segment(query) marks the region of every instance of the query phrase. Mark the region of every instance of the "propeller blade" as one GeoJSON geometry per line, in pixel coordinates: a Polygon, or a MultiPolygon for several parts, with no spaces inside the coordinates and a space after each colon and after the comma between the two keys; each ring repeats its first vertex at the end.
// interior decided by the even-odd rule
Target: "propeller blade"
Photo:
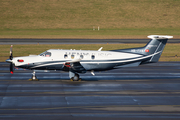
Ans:
{"type": "Polygon", "coordinates": [[[9,59],[12,60],[13,58],[13,50],[12,49],[13,45],[11,45],[10,51],[10,55],[9,59]]]}
{"type": "Polygon", "coordinates": [[[11,60],[6,60],[6,62],[10,62],[10,73],[13,74],[14,69],[14,65],[12,61],[13,59],[13,45],[11,45],[10,50],[10,54],[9,59],[11,60]]]}
{"type": "Polygon", "coordinates": [[[10,73],[13,74],[14,68],[14,67],[13,63],[10,63],[10,73]]]}

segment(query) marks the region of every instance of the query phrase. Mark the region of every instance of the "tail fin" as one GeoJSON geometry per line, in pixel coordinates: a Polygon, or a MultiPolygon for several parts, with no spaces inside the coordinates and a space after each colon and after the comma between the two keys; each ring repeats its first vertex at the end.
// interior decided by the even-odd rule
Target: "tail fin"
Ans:
{"type": "Polygon", "coordinates": [[[151,40],[144,48],[144,52],[145,50],[144,54],[147,55],[152,55],[152,56],[147,62],[146,60],[146,64],[148,62],[158,62],[159,59],[163,51],[168,39],[171,38],[173,38],[173,36],[169,36],[155,35],[151,35],[147,37],[152,39],[151,40]]]}
{"type": "Polygon", "coordinates": [[[171,38],[173,38],[173,36],[169,36],[157,35],[151,35],[147,37],[152,39],[149,41],[151,42],[147,43],[148,44],[144,47],[137,48],[125,49],[113,50],[111,51],[121,52],[125,52],[138,54],[146,56],[143,58],[145,59],[141,61],[141,64],[147,63],[158,62],[159,59],[163,51],[168,39],[171,38]]]}

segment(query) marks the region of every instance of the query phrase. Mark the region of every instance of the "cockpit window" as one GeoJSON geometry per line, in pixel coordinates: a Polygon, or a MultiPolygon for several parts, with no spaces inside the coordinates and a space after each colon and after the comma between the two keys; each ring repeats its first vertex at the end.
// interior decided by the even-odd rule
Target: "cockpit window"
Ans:
{"type": "Polygon", "coordinates": [[[45,56],[46,51],[42,53],[41,52],[40,56],[45,56]]]}
{"type": "Polygon", "coordinates": [[[51,53],[50,52],[46,52],[45,55],[45,57],[50,57],[51,55],[51,53]]]}
{"type": "Polygon", "coordinates": [[[41,53],[40,56],[49,57],[51,57],[51,52],[46,52],[48,51],[41,53]]]}

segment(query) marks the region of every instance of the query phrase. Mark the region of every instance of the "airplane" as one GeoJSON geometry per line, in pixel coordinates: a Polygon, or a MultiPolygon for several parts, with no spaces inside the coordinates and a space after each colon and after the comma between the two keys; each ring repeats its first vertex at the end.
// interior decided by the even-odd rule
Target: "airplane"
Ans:
{"type": "Polygon", "coordinates": [[[124,67],[133,67],[138,66],[144,64],[153,63],[158,61],[160,57],[169,38],[173,38],[173,36],[161,35],[150,35],[146,37],[152,39],[143,47],[127,49],[122,49],[106,51],[102,51],[102,47],[98,50],[97,51],[83,50],[73,50],[51,49],[44,52],[38,55],[34,55],[19,57],[13,57],[12,44],[11,46],[9,59],[6,60],[6,62],[10,63],[10,71],[13,75],[14,66],[20,68],[33,70],[32,76],[30,80],[38,80],[35,74],[35,70],[60,70],[69,72],[69,77],[71,81],[81,81],[81,79],[79,75],[79,73],[86,73],[87,71],[91,71],[91,74],[95,76],[94,71],[102,71],[121,68],[124,67]]]}

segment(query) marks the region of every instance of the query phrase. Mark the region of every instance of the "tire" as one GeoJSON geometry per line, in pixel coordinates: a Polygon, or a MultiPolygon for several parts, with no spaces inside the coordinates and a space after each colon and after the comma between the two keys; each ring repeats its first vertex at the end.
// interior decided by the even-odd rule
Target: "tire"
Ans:
{"type": "Polygon", "coordinates": [[[78,81],[79,79],[79,75],[78,74],[74,74],[76,75],[72,78],[73,80],[74,81],[78,81]]]}

